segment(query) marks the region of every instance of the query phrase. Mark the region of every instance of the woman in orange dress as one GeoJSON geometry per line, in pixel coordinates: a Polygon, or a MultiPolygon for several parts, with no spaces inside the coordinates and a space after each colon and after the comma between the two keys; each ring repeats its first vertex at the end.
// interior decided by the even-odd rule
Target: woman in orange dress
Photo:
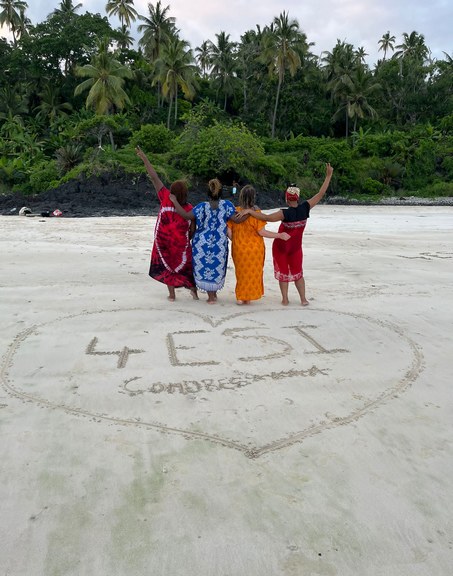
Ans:
{"type": "MultiPolygon", "coordinates": [[[[240,222],[228,220],[228,235],[232,243],[232,256],[235,267],[236,281],[236,294],[237,304],[242,305],[250,304],[250,301],[260,299],[264,294],[263,271],[265,256],[265,247],[263,237],[285,240],[291,238],[286,232],[278,233],[271,232],[265,229],[265,223],[254,218],[247,218],[240,222]]],[[[246,185],[241,189],[239,197],[239,206],[235,209],[239,213],[247,208],[257,210],[255,204],[256,192],[252,185],[246,185]]]]}

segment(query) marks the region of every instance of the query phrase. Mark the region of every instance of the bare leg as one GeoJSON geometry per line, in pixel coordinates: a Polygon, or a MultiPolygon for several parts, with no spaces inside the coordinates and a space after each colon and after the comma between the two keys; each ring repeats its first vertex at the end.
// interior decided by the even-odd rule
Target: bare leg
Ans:
{"type": "Polygon", "coordinates": [[[194,300],[199,300],[198,294],[197,292],[197,288],[195,287],[193,287],[189,289],[194,300]]]}
{"type": "Polygon", "coordinates": [[[215,304],[217,301],[217,296],[216,291],[208,291],[207,294],[208,294],[208,298],[207,303],[210,304],[215,304]]]}
{"type": "Polygon", "coordinates": [[[168,299],[170,301],[175,301],[175,288],[172,286],[167,285],[168,290],[169,294],[168,299]]]}
{"type": "Polygon", "coordinates": [[[306,306],[310,304],[309,303],[305,296],[305,281],[303,277],[296,281],[295,280],[295,285],[300,297],[301,303],[302,306],[306,306]]]}
{"type": "Polygon", "coordinates": [[[279,284],[282,296],[282,305],[286,306],[289,304],[288,295],[288,282],[285,282],[279,281],[279,284]]]}

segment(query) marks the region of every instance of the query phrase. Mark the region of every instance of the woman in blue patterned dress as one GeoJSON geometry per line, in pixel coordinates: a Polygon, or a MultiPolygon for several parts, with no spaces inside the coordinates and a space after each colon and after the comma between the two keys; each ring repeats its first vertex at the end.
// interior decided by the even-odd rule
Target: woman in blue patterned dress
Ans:
{"type": "Polygon", "coordinates": [[[227,267],[228,253],[227,220],[231,219],[240,222],[241,218],[236,216],[235,207],[230,201],[221,199],[222,185],[218,179],[211,179],[209,183],[208,201],[199,203],[191,211],[185,211],[179,204],[175,196],[170,194],[170,199],[173,203],[177,212],[184,218],[196,221],[196,230],[192,239],[192,251],[193,267],[195,282],[198,289],[208,293],[208,304],[214,304],[217,300],[217,291],[222,289],[224,285],[227,267]]]}

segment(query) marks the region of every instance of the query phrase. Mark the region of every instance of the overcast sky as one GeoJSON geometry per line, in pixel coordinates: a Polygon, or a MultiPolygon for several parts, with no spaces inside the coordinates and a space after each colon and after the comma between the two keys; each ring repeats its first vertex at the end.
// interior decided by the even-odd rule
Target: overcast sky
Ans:
{"type": "MultiPolygon", "coordinates": [[[[306,34],[308,41],[316,43],[311,51],[319,56],[323,51],[331,51],[338,39],[347,41],[356,47],[363,46],[369,55],[367,60],[371,66],[383,54],[378,52],[378,41],[387,30],[396,37],[396,44],[400,43],[402,33],[416,31],[424,35],[427,46],[431,49],[433,57],[444,59],[444,53],[453,54],[453,0],[313,0],[309,1],[295,0],[213,0],[162,0],[163,7],[170,5],[170,15],[176,18],[176,24],[180,31],[180,36],[191,44],[192,48],[199,46],[204,40],[216,41],[215,34],[224,31],[230,34],[231,40],[238,41],[244,32],[255,28],[257,24],[264,27],[283,11],[288,12],[290,17],[298,20],[301,30],[306,34]]],[[[40,22],[59,4],[59,0],[26,0],[29,7],[27,13],[33,24],[40,22]]],[[[74,0],[74,4],[83,3],[78,13],[90,12],[105,15],[106,0],[74,0]]],[[[134,0],[134,6],[139,14],[148,15],[147,0],[134,0]]],[[[118,27],[119,21],[110,17],[111,26],[118,27]]],[[[138,40],[138,33],[133,29],[132,35],[138,40]]],[[[156,4],[157,0],[152,0],[151,4],[156,4]]]]}

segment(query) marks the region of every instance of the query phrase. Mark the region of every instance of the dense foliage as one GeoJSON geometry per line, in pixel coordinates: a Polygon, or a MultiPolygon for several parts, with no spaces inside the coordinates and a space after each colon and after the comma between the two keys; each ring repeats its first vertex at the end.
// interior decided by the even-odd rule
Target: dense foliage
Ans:
{"type": "Polygon", "coordinates": [[[268,190],[283,188],[289,181],[297,181],[308,193],[315,190],[324,172],[326,160],[336,168],[331,187],[336,195],[371,197],[395,195],[453,196],[453,58],[445,53],[444,60],[434,60],[420,32],[404,33],[399,42],[387,31],[378,42],[382,57],[372,69],[366,63],[364,49],[339,40],[331,51],[316,56],[298,22],[283,12],[266,27],[244,32],[239,43],[232,42],[228,33],[222,31],[193,50],[182,38],[167,5],[148,3],[148,15],[137,14],[132,1],[111,0],[106,3],[105,14],[80,13],[81,6],[70,0],[62,0],[43,22],[33,25],[26,16],[27,3],[22,0],[0,1],[0,22],[9,28],[13,40],[0,39],[0,193],[12,190],[34,193],[54,188],[67,180],[108,172],[132,178],[144,170],[133,149],[139,144],[150,156],[161,174],[170,179],[183,176],[194,184],[217,175],[228,185],[236,178],[268,190]],[[138,19],[140,38],[131,38],[130,25],[138,19]],[[108,17],[119,19],[121,26],[114,30],[108,17]]]}

